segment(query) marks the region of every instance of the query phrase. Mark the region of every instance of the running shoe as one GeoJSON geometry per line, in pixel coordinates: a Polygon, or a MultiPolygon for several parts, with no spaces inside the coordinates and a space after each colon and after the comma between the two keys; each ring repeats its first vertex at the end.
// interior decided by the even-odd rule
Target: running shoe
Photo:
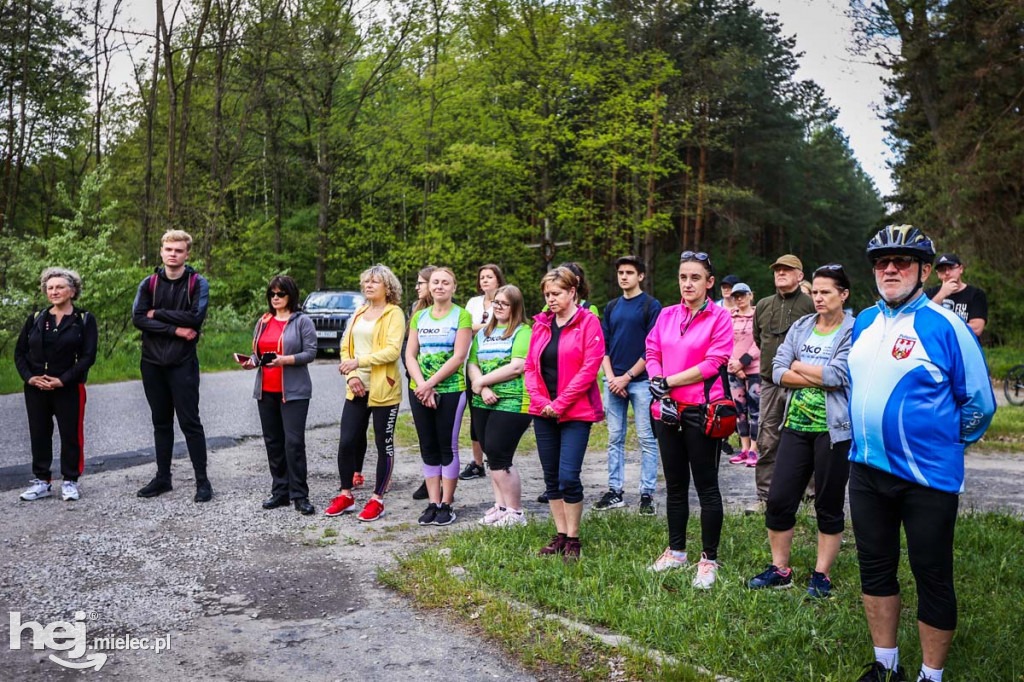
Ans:
{"type": "Polygon", "coordinates": [[[495,504],[485,512],[484,516],[477,522],[481,525],[488,526],[495,525],[507,512],[506,508],[499,506],[495,504]]]}
{"type": "Polygon", "coordinates": [[[756,467],[758,459],[758,453],[752,450],[747,452],[746,467],[756,467]]]}
{"type": "Polygon", "coordinates": [[[722,440],[722,450],[723,454],[730,455],[734,454],[735,451],[731,444],[728,440],[722,440]]]}
{"type": "Polygon", "coordinates": [[[888,669],[881,663],[877,661],[873,661],[864,667],[864,672],[857,680],[857,682],[905,682],[907,679],[906,674],[903,668],[898,666],[895,670],[888,669]]]}
{"type": "Polygon", "coordinates": [[[52,487],[50,482],[45,481],[38,479],[31,479],[29,488],[20,494],[20,499],[26,501],[32,501],[51,496],[52,492],[52,487]]]}
{"type": "Polygon", "coordinates": [[[617,508],[621,508],[626,506],[622,493],[614,490],[608,490],[597,503],[593,504],[593,509],[597,511],[605,511],[617,508]]]}
{"type": "Polygon", "coordinates": [[[564,545],[562,555],[563,553],[563,563],[572,563],[580,560],[582,555],[580,540],[578,538],[570,539],[567,538],[564,545]]]}
{"type": "Polygon", "coordinates": [[[417,523],[422,526],[433,525],[436,516],[440,508],[434,503],[430,503],[419,518],[417,523]]]}
{"type": "Polygon", "coordinates": [[[759,500],[747,506],[744,511],[744,515],[753,515],[764,514],[766,509],[766,502],[762,500],[759,500]]]}
{"type": "Polygon", "coordinates": [[[761,589],[765,588],[780,589],[788,589],[792,587],[792,569],[787,569],[784,573],[774,565],[768,565],[765,570],[748,581],[748,587],[752,589],[761,589]]]}
{"type": "Polygon", "coordinates": [[[325,511],[325,515],[331,517],[340,515],[344,513],[352,511],[354,506],[354,496],[341,494],[334,498],[331,503],[325,511]]]}
{"type": "Polygon", "coordinates": [[[203,479],[196,482],[196,492],[193,499],[197,503],[202,503],[209,502],[212,498],[213,492],[211,483],[207,479],[203,479]]]}
{"type": "Polygon", "coordinates": [[[549,541],[550,542],[537,553],[541,556],[549,556],[563,553],[564,547],[567,539],[565,535],[557,534],[549,541]]]}
{"type": "Polygon", "coordinates": [[[417,490],[413,492],[412,498],[415,500],[423,500],[428,499],[429,495],[425,481],[423,481],[417,490]]]}
{"type": "Polygon", "coordinates": [[[364,507],[357,517],[360,521],[367,522],[375,521],[383,515],[384,515],[384,506],[383,501],[375,498],[371,498],[364,507]]]}
{"type": "Polygon", "coordinates": [[[457,518],[456,514],[453,510],[450,504],[442,503],[437,509],[437,511],[432,522],[433,525],[444,526],[452,524],[457,518]]]}
{"type": "Polygon", "coordinates": [[[651,572],[663,572],[678,568],[683,568],[687,566],[687,559],[684,551],[683,557],[679,557],[674,554],[670,548],[666,548],[662,555],[651,565],[646,569],[651,572]]]}
{"type": "Polygon", "coordinates": [[[459,480],[469,480],[477,478],[484,478],[486,474],[484,467],[471,461],[459,475],[459,480]]]}
{"type": "Polygon", "coordinates": [[[137,491],[137,496],[143,498],[152,498],[173,490],[173,488],[170,480],[157,477],[150,481],[147,485],[137,491]]]}
{"type": "Polygon", "coordinates": [[[365,479],[362,474],[357,472],[353,474],[352,488],[355,489],[361,488],[365,484],[365,479]]]}
{"type": "Polygon", "coordinates": [[[519,511],[507,510],[505,514],[496,521],[493,525],[496,527],[507,528],[527,525],[527,521],[523,512],[519,511]]]}
{"type": "Polygon", "coordinates": [[[76,501],[80,499],[80,492],[76,481],[63,481],[62,486],[62,501],[76,501]]]}
{"type": "Polygon", "coordinates": [[[717,561],[709,559],[702,552],[701,559],[698,563],[697,572],[692,584],[695,589],[709,589],[715,584],[718,567],[717,561]]]}
{"type": "Polygon", "coordinates": [[[656,507],[652,495],[645,493],[641,495],[638,513],[643,516],[654,516],[656,513],[656,507]]]}
{"type": "Polygon", "coordinates": [[[832,584],[830,578],[825,574],[812,570],[809,583],[807,590],[808,595],[815,598],[829,598],[831,595],[832,584]]]}
{"type": "Polygon", "coordinates": [[[728,461],[732,464],[746,464],[748,456],[748,450],[743,450],[731,457],[728,461]]]}

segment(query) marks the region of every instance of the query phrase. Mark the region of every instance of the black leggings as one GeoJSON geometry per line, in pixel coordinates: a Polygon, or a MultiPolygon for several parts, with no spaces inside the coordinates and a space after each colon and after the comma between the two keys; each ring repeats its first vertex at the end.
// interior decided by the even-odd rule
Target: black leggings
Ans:
{"type": "Polygon", "coordinates": [[[307,467],[305,440],[305,430],[309,404],[309,399],[282,401],[282,394],[278,392],[264,392],[257,402],[272,480],[272,496],[293,499],[308,498],[307,467]]]}
{"type": "Polygon", "coordinates": [[[462,391],[436,394],[436,408],[427,408],[419,400],[410,388],[410,406],[418,436],[425,478],[440,476],[447,479],[457,479],[459,474],[458,439],[466,401],[466,393],[462,391]]]}
{"type": "Polygon", "coordinates": [[[898,595],[900,591],[897,575],[900,556],[900,525],[904,528],[910,565],[917,586],[918,606],[917,617],[920,622],[941,630],[954,631],[957,624],[957,604],[953,579],[953,545],[959,498],[956,494],[925,487],[863,464],[852,463],[849,484],[851,515],[857,548],[863,595],[882,597],[898,595]]]}
{"type": "Polygon", "coordinates": [[[184,435],[197,482],[207,480],[207,449],[204,429],[199,416],[199,396],[200,376],[198,358],[193,356],[180,365],[168,366],[157,365],[143,360],[140,367],[144,390],[151,410],[154,432],[157,467],[157,477],[166,480],[171,480],[171,465],[174,441],[174,420],[175,416],[184,435]]]}
{"type": "Polygon", "coordinates": [[[775,470],[771,481],[767,502],[765,526],[772,531],[787,531],[795,527],[795,516],[808,482],[813,474],[816,494],[814,500],[818,531],[831,536],[842,532],[845,524],[844,509],[846,486],[849,475],[848,455],[851,441],[847,440],[832,445],[828,432],[804,432],[784,427],[777,452],[775,470]]]}
{"type": "Polygon", "coordinates": [[[338,451],[338,465],[342,489],[351,489],[353,484],[353,473],[363,464],[367,447],[367,430],[372,415],[377,457],[376,476],[374,493],[382,497],[388,488],[394,465],[394,431],[400,404],[369,407],[367,395],[346,400],[341,421],[338,451]]]}
{"type": "Polygon", "coordinates": [[[710,559],[716,559],[724,516],[724,510],[718,479],[721,439],[710,439],[698,428],[684,424],[681,428],[667,427],[659,422],[655,422],[666,483],[666,508],[669,532],[669,545],[672,550],[683,552],[686,548],[686,531],[689,513],[688,495],[691,472],[701,508],[701,535],[704,554],[710,559]]]}
{"type": "Polygon", "coordinates": [[[85,385],[78,383],[46,391],[25,383],[24,392],[29,426],[33,474],[36,479],[50,481],[53,456],[53,445],[52,441],[55,418],[60,436],[60,457],[62,478],[67,481],[77,481],[84,469],[83,424],[86,395],[85,385]]]}
{"type": "Polygon", "coordinates": [[[488,467],[492,470],[501,470],[508,471],[512,466],[514,454],[523,435],[532,421],[532,416],[527,414],[483,408],[472,406],[471,411],[472,424],[475,425],[481,447],[487,458],[488,467]]]}

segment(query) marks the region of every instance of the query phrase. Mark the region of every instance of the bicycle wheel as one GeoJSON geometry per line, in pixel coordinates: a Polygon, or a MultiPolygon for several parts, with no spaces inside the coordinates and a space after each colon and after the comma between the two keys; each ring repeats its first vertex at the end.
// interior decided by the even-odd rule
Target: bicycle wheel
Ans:
{"type": "Polygon", "coordinates": [[[1013,367],[1009,370],[1005,376],[1003,384],[1005,397],[1010,404],[1019,406],[1024,404],[1024,364],[1013,367]]]}

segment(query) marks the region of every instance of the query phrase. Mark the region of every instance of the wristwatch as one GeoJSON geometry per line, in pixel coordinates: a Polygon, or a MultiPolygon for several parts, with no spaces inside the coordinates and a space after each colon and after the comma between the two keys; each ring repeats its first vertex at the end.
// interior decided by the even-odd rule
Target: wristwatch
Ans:
{"type": "Polygon", "coordinates": [[[626,374],[631,380],[634,379],[635,379],[635,375],[633,374],[631,370],[627,370],[626,374]]]}

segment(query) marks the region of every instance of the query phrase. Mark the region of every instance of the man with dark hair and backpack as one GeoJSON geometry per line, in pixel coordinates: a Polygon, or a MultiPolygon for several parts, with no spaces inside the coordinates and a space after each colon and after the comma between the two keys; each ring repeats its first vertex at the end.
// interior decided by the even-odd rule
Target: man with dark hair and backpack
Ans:
{"type": "Polygon", "coordinates": [[[640,289],[645,275],[645,266],[637,256],[623,256],[615,261],[617,281],[624,294],[606,304],[601,322],[606,348],[603,363],[607,392],[605,404],[609,435],[608,457],[609,489],[594,506],[595,510],[603,511],[625,506],[623,495],[626,433],[629,404],[633,405],[637,436],[641,447],[640,514],[653,515],[655,511],[653,496],[657,479],[658,459],[658,444],[651,426],[649,381],[645,368],[646,338],[663,308],[658,301],[640,289]]]}
{"type": "Polygon", "coordinates": [[[163,235],[160,253],[164,266],[140,283],[133,305],[133,323],[142,333],[141,375],[153,422],[157,467],[156,477],[136,494],[140,497],[149,498],[171,491],[171,462],[174,439],[173,423],[175,414],[185,438],[196,479],[195,502],[208,502],[212,497],[212,488],[207,476],[207,454],[205,434],[199,415],[199,364],[196,349],[200,330],[207,313],[209,294],[209,282],[186,264],[193,238],[185,231],[171,230],[163,235]]]}

